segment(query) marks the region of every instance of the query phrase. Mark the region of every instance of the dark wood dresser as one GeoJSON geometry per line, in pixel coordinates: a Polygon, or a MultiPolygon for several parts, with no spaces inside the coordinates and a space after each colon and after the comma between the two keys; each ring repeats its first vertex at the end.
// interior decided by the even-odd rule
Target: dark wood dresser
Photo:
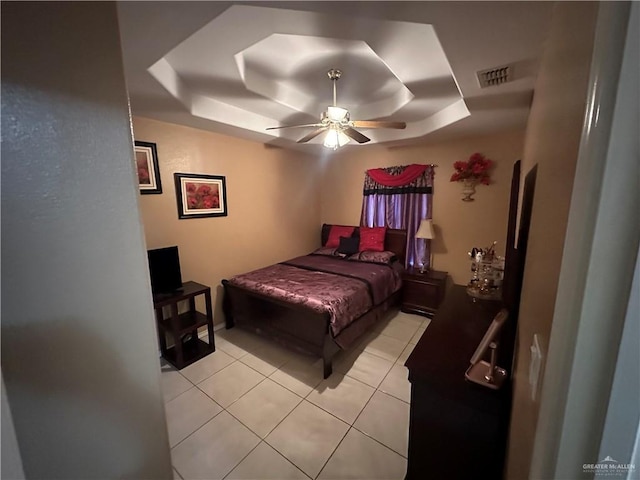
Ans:
{"type": "Polygon", "coordinates": [[[493,390],[468,382],[465,378],[465,372],[470,364],[470,360],[493,318],[503,305],[497,301],[475,301],[467,295],[465,287],[454,284],[447,292],[444,300],[428,328],[405,363],[408,369],[411,386],[411,398],[408,463],[406,479],[468,479],[473,478],[502,479],[511,403],[511,383],[507,380],[500,390],[493,390]]]}
{"type": "Polygon", "coordinates": [[[408,313],[415,313],[431,317],[435,314],[445,295],[447,276],[447,272],[431,270],[422,273],[416,268],[411,267],[402,274],[403,290],[401,310],[408,313]]]}

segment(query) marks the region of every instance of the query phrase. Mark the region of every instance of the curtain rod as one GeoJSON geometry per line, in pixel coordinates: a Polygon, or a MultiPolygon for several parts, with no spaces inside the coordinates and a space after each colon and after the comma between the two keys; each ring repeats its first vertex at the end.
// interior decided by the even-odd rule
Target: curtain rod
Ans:
{"type": "MultiPolygon", "coordinates": [[[[439,165],[437,164],[427,164],[428,166],[432,167],[436,168],[434,167],[439,167],[439,165]]],[[[384,168],[390,168],[388,167],[381,167],[384,168]]],[[[367,171],[366,169],[365,172],[367,171]]]]}
{"type": "MultiPolygon", "coordinates": [[[[435,164],[426,164],[429,166],[433,168],[439,167],[439,165],[435,164]]],[[[368,174],[368,171],[372,169],[368,169],[363,173],[368,174]]],[[[391,168],[389,167],[379,167],[382,168],[391,168]]],[[[375,170],[374,168],[373,170],[375,170]]]]}
{"type": "MultiPolygon", "coordinates": [[[[427,163],[426,165],[430,167],[436,168],[440,166],[440,165],[433,163],[427,163]]],[[[369,168],[365,170],[364,173],[366,173],[370,170],[375,170],[375,168],[369,168]]],[[[390,168],[388,167],[378,167],[381,168],[390,168]]],[[[392,165],[395,166],[397,165],[392,165]]]]}

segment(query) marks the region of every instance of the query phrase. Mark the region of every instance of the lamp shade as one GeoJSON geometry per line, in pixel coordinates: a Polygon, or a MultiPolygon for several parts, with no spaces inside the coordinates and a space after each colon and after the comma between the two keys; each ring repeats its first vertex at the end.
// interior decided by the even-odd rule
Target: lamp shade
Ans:
{"type": "Polygon", "coordinates": [[[349,142],[349,137],[347,136],[341,131],[336,128],[330,128],[327,132],[323,143],[325,147],[335,150],[339,147],[341,147],[349,142]]]}
{"type": "Polygon", "coordinates": [[[432,219],[422,219],[418,230],[416,233],[415,237],[422,239],[435,239],[435,233],[433,228],[432,219]]]}

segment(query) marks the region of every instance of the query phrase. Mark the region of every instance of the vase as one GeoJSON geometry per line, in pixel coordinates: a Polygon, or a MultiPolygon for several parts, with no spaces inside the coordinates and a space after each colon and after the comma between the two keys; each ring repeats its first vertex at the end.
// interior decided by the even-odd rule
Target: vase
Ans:
{"type": "Polygon", "coordinates": [[[463,201],[468,202],[474,201],[474,198],[471,197],[476,193],[475,187],[477,183],[472,180],[464,180],[463,182],[462,199],[463,201]]]}

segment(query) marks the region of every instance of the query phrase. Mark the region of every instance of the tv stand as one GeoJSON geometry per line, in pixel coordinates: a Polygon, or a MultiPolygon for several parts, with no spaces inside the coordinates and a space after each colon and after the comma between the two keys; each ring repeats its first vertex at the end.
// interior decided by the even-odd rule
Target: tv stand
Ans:
{"type": "Polygon", "coordinates": [[[157,292],[153,294],[154,302],[171,298],[176,295],[182,294],[184,291],[184,287],[181,287],[174,290],[170,291],[157,292]]]}
{"type": "Polygon", "coordinates": [[[181,369],[215,351],[215,345],[213,331],[213,321],[211,295],[210,287],[190,281],[184,283],[182,288],[170,293],[155,294],[153,298],[160,345],[162,357],[177,368],[181,369]],[[195,297],[199,295],[205,295],[206,314],[199,313],[195,307],[195,297]],[[198,328],[207,325],[208,337],[208,343],[198,338],[198,328]],[[189,310],[183,314],[178,314],[178,304],[182,301],[189,301],[189,310]],[[164,318],[163,310],[164,306],[170,306],[171,313],[168,318],[164,318]],[[173,346],[167,347],[167,333],[173,341],[173,346]]]}

